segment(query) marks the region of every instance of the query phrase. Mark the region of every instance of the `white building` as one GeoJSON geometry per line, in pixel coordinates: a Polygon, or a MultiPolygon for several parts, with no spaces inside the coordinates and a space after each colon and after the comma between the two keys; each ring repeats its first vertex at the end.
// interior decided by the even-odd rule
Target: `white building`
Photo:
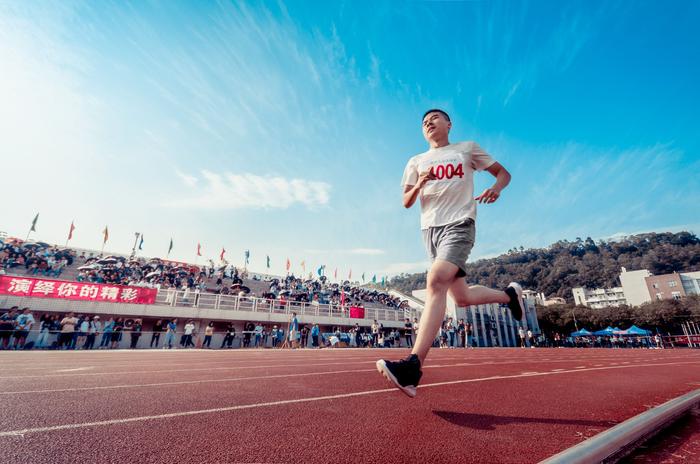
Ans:
{"type": "Polygon", "coordinates": [[[621,268],[620,280],[625,298],[629,306],[638,306],[651,300],[645,278],[653,275],[647,270],[627,271],[625,267],[621,268]]]}
{"type": "Polygon", "coordinates": [[[608,289],[604,288],[592,289],[587,289],[582,287],[572,288],[574,300],[576,305],[586,306],[596,309],[611,307],[615,307],[627,304],[627,302],[624,291],[622,287],[616,287],[608,289]]]}
{"type": "Polygon", "coordinates": [[[687,295],[700,295],[700,271],[695,271],[697,272],[680,273],[680,276],[684,290],[687,295]]]}

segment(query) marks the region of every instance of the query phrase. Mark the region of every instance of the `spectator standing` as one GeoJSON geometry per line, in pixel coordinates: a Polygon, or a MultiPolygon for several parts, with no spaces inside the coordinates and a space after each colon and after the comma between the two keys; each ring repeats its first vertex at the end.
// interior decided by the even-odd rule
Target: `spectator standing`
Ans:
{"type": "Polygon", "coordinates": [[[49,337],[52,324],[52,316],[45,314],[40,317],[40,331],[35,344],[36,348],[42,349],[47,347],[49,337]]]}
{"type": "Polygon", "coordinates": [[[177,323],[177,319],[174,319],[167,323],[167,327],[166,331],[165,342],[163,348],[164,349],[166,348],[166,344],[168,349],[172,349],[176,339],[177,323]]]}
{"type": "Polygon", "coordinates": [[[100,345],[100,348],[108,346],[111,341],[111,337],[114,327],[115,323],[113,318],[109,318],[107,322],[105,323],[100,345]]]}
{"type": "Polygon", "coordinates": [[[408,317],[405,319],[404,330],[404,336],[406,343],[408,347],[412,347],[413,343],[412,344],[412,339],[413,325],[408,317]]]}
{"type": "Polygon", "coordinates": [[[221,347],[222,349],[226,345],[227,348],[232,348],[232,345],[236,335],[236,332],[235,327],[233,323],[229,323],[226,330],[226,334],[222,342],[221,347]]]}
{"type": "Polygon", "coordinates": [[[101,324],[99,316],[95,315],[89,323],[88,325],[86,341],[83,349],[93,349],[94,347],[96,337],[100,333],[101,329],[101,324]]]}
{"type": "Polygon", "coordinates": [[[458,346],[466,347],[466,325],[463,319],[458,320],[457,330],[459,342],[458,340],[458,346]]]}
{"type": "Polygon", "coordinates": [[[132,327],[130,349],[136,349],[139,339],[142,333],[142,323],[141,319],[136,319],[132,327]]]}
{"type": "Polygon", "coordinates": [[[312,347],[315,348],[320,348],[319,343],[319,339],[320,329],[318,325],[319,324],[314,324],[311,330],[312,343],[312,347]]]}
{"type": "Polygon", "coordinates": [[[76,324],[78,323],[78,319],[74,317],[74,313],[70,312],[67,316],[62,319],[61,324],[61,331],[59,341],[59,348],[71,349],[70,348],[72,342],[76,324]]]}
{"type": "Polygon", "coordinates": [[[164,326],[163,321],[160,319],[155,322],[155,323],[152,329],[152,335],[150,343],[150,348],[154,348],[152,347],[158,348],[160,334],[163,332],[164,326]]]}
{"type": "Polygon", "coordinates": [[[378,344],[379,334],[379,325],[378,325],[376,320],[374,320],[372,326],[371,324],[372,344],[373,347],[377,345],[378,344]]]}
{"type": "Polygon", "coordinates": [[[446,328],[449,338],[449,348],[454,348],[455,344],[455,340],[456,330],[454,322],[452,317],[449,317],[447,323],[446,328]]]}
{"type": "Polygon", "coordinates": [[[210,348],[210,346],[212,338],[214,331],[214,323],[213,321],[209,323],[205,329],[205,334],[204,341],[202,346],[208,348],[210,348]]]}
{"type": "Polygon", "coordinates": [[[533,333],[529,328],[527,331],[527,341],[531,348],[535,348],[533,333]]]}
{"type": "Polygon", "coordinates": [[[79,331],[76,343],[77,347],[85,349],[86,344],[87,336],[89,332],[90,323],[89,316],[79,316],[79,331]]]}
{"type": "Polygon", "coordinates": [[[254,334],[255,338],[254,341],[254,345],[256,348],[260,346],[261,345],[263,328],[262,327],[261,323],[256,323],[254,330],[254,334]]]}
{"type": "Polygon", "coordinates": [[[116,318],[111,335],[111,344],[110,348],[115,349],[118,345],[121,340],[122,335],[125,325],[124,318],[116,318]]]}
{"type": "Polygon", "coordinates": [[[20,315],[16,318],[14,338],[15,337],[13,349],[23,349],[30,330],[34,324],[35,320],[28,307],[24,307],[20,315]]]}
{"type": "Polygon", "coordinates": [[[518,330],[518,334],[520,341],[520,346],[521,348],[525,348],[526,346],[526,340],[525,336],[526,336],[524,328],[521,325],[518,330]]]}
{"type": "Polygon", "coordinates": [[[292,312],[292,318],[289,325],[289,340],[293,349],[298,345],[297,335],[299,330],[299,326],[296,312],[292,312]]]}
{"type": "Polygon", "coordinates": [[[309,328],[305,325],[304,325],[301,330],[301,347],[305,349],[308,345],[309,328]]]}
{"type": "Polygon", "coordinates": [[[181,345],[184,345],[185,348],[189,348],[190,346],[194,346],[193,339],[192,341],[195,327],[191,318],[184,327],[183,337],[181,341],[181,345]]]}
{"type": "Polygon", "coordinates": [[[274,348],[277,347],[278,341],[278,329],[277,325],[273,325],[271,332],[272,347],[274,348]]]}

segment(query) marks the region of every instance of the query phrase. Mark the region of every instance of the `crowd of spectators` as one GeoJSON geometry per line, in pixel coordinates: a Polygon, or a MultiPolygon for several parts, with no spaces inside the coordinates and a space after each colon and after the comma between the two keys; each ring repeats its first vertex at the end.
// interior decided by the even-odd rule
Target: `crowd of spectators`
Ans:
{"type": "Polygon", "coordinates": [[[76,257],[75,251],[70,249],[56,247],[52,247],[47,244],[41,242],[20,244],[15,241],[4,243],[0,241],[0,271],[4,273],[16,273],[21,272],[28,275],[51,277],[60,277],[64,269],[68,266],[72,265],[76,257]]]}
{"type": "Polygon", "coordinates": [[[268,290],[252,291],[249,285],[251,280],[261,280],[257,275],[249,276],[247,271],[226,263],[218,266],[211,260],[202,267],[155,258],[115,256],[104,256],[83,252],[79,254],[74,249],[54,247],[42,242],[24,243],[15,240],[7,243],[0,243],[0,266],[6,273],[59,277],[68,266],[76,270],[72,275],[78,282],[139,286],[185,292],[186,299],[190,293],[206,293],[258,297],[275,300],[362,307],[366,304],[398,309],[408,309],[408,302],[375,289],[353,285],[348,281],[340,283],[331,283],[326,276],[305,279],[290,275],[265,281],[268,290]]]}

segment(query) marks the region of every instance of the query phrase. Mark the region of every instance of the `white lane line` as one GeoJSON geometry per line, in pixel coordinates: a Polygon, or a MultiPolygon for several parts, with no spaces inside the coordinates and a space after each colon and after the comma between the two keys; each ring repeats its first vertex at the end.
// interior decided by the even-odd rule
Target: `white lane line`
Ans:
{"type": "Polygon", "coordinates": [[[586,366],[576,366],[575,369],[582,369],[586,368],[586,366]]]}
{"type": "MultiPolygon", "coordinates": [[[[81,391],[104,390],[115,389],[138,388],[179,385],[230,382],[234,382],[252,380],[262,380],[295,377],[348,373],[353,373],[376,372],[375,368],[370,369],[343,370],[333,371],[323,371],[303,373],[280,374],[261,376],[239,377],[220,379],[208,379],[185,381],[164,382],[137,384],[130,384],[84,387],[77,387],[53,389],[35,390],[7,391],[0,391],[0,396],[45,393],[55,393],[81,391]]],[[[430,369],[460,367],[489,365],[493,363],[459,363],[455,364],[433,365],[424,366],[423,369],[430,369]]],[[[369,362],[375,363],[377,361],[373,360],[369,362]]]]}
{"type": "Polygon", "coordinates": [[[88,370],[93,369],[93,367],[91,366],[85,366],[87,367],[82,367],[66,369],[62,369],[54,371],[55,372],[72,372],[88,370]]]}
{"type": "MultiPolygon", "coordinates": [[[[7,431],[0,432],[0,437],[22,437],[26,434],[114,425],[129,423],[215,413],[283,405],[322,401],[372,395],[381,393],[396,392],[396,388],[389,388],[341,394],[257,403],[208,409],[177,412],[173,413],[89,422],[58,425],[7,431]]],[[[482,382],[496,380],[514,379],[531,376],[542,376],[603,370],[622,369],[641,366],[626,366],[612,366],[597,368],[589,368],[582,370],[568,370],[557,372],[542,372],[525,375],[521,374],[502,376],[495,376],[480,378],[438,382],[430,384],[419,385],[418,388],[432,388],[441,386],[482,382]]],[[[645,364],[641,367],[650,367],[687,364],[698,364],[700,361],[693,361],[689,362],[645,364]]]]}
{"type": "Polygon", "coordinates": [[[180,385],[211,383],[233,382],[253,380],[263,380],[284,378],[301,377],[319,375],[328,375],[335,374],[352,373],[375,372],[377,369],[372,369],[350,370],[326,371],[306,373],[286,374],[232,378],[205,380],[183,381],[152,383],[140,384],[129,384],[105,386],[81,387],[57,389],[14,391],[0,392],[0,396],[5,395],[17,395],[26,394],[67,392],[134,388],[139,388],[180,385]]]}

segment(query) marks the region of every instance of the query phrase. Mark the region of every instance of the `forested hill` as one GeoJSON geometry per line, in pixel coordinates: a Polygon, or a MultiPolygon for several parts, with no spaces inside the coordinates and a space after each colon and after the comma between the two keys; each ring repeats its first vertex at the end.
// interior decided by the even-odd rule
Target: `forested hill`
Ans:
{"type": "MultiPolygon", "coordinates": [[[[498,289],[504,288],[511,281],[520,282],[525,288],[543,292],[547,297],[558,296],[572,300],[571,287],[599,288],[620,286],[619,277],[622,266],[630,270],[647,269],[654,274],[662,274],[678,271],[700,271],[700,239],[694,234],[687,232],[674,233],[647,233],[613,240],[596,242],[590,238],[571,241],[563,240],[541,249],[513,249],[496,258],[479,260],[468,264],[467,281],[498,289]]],[[[403,274],[390,280],[389,286],[410,294],[411,290],[425,288],[426,273],[403,274]]]]}

